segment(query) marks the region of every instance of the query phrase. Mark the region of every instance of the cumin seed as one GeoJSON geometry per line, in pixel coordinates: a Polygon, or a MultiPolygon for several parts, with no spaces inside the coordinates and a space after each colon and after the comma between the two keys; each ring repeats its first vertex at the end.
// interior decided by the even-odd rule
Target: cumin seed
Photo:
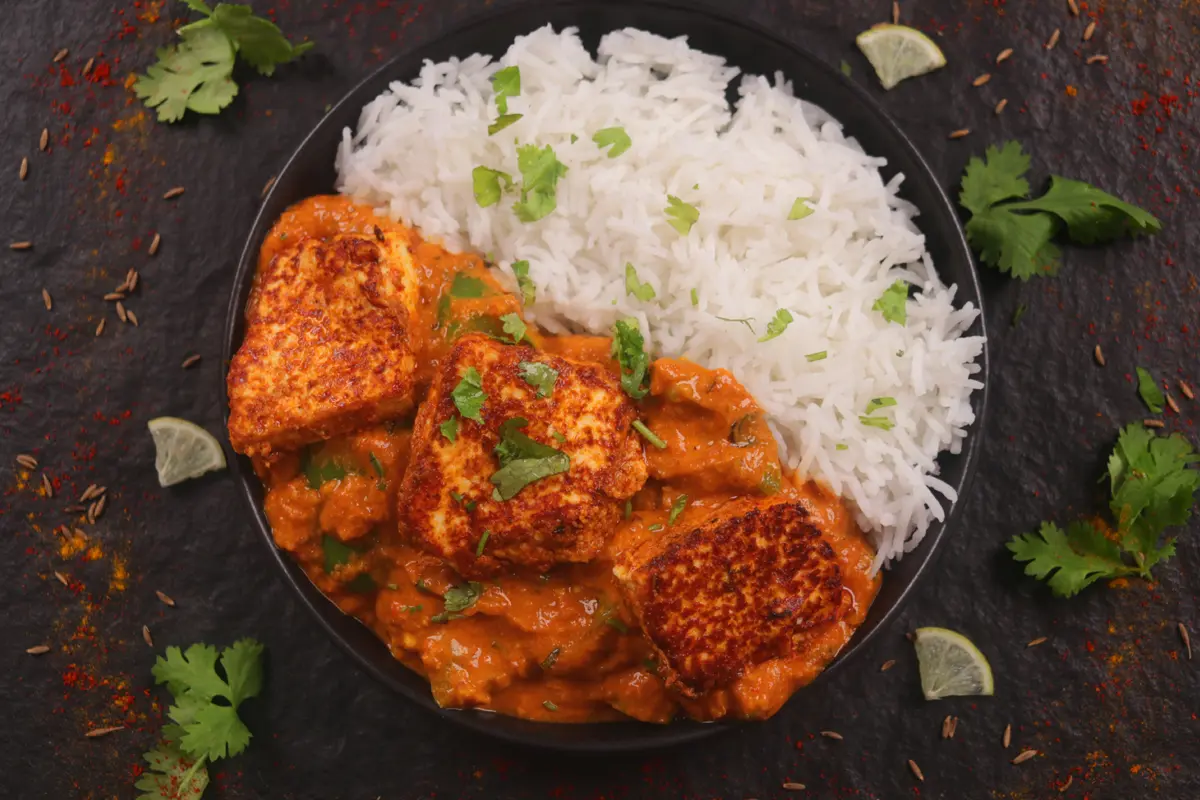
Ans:
{"type": "Polygon", "coordinates": [[[900,6],[898,0],[893,0],[892,7],[892,20],[893,24],[898,24],[900,20],[900,6]]]}
{"type": "Polygon", "coordinates": [[[26,180],[28,174],[29,166],[28,157],[23,157],[20,164],[19,173],[19,179],[22,181],[26,180]]]}
{"type": "Polygon", "coordinates": [[[163,592],[159,590],[155,590],[155,594],[159,601],[168,606],[173,608],[177,605],[174,600],[163,592]]]}
{"type": "Polygon", "coordinates": [[[87,541],[89,538],[85,532],[81,529],[77,527],[73,529],[73,533],[78,536],[87,541]]]}
{"type": "Polygon", "coordinates": [[[201,356],[195,353],[184,360],[181,365],[181,369],[188,369],[196,364],[201,360],[201,356]]]}
{"type": "Polygon", "coordinates": [[[54,494],[53,486],[50,480],[46,474],[42,472],[42,481],[45,494],[48,498],[53,498],[54,494]]]}
{"type": "Polygon", "coordinates": [[[128,292],[132,293],[136,288],[139,281],[140,275],[135,269],[131,268],[127,274],[125,282],[128,292]]]}
{"type": "Polygon", "coordinates": [[[1086,61],[1086,64],[1090,65],[1098,63],[1101,64],[1107,64],[1110,56],[1102,54],[1098,54],[1089,57],[1086,61]]]}
{"type": "Polygon", "coordinates": [[[107,496],[100,496],[93,505],[94,511],[91,515],[94,518],[99,518],[104,511],[107,500],[107,496]]]}
{"type": "Polygon", "coordinates": [[[169,200],[173,199],[183,194],[185,190],[184,187],[178,186],[170,189],[163,194],[163,200],[169,200]]]}
{"type": "Polygon", "coordinates": [[[100,728],[87,731],[84,735],[88,738],[95,738],[107,735],[124,729],[124,726],[112,726],[110,727],[100,728]]]}
{"type": "Polygon", "coordinates": [[[126,295],[123,292],[118,291],[114,292],[111,292],[103,296],[103,299],[107,301],[114,301],[126,299],[125,298],[126,295]]]}
{"type": "Polygon", "coordinates": [[[53,571],[53,574],[58,581],[64,586],[69,586],[69,580],[61,572],[57,571],[53,571]]]}
{"type": "Polygon", "coordinates": [[[1166,402],[1168,406],[1174,413],[1179,414],[1181,413],[1180,407],[1171,394],[1167,392],[1166,397],[1166,402]]]}
{"type": "Polygon", "coordinates": [[[123,323],[127,322],[127,316],[126,311],[119,299],[116,303],[116,312],[119,318],[123,323]]]}
{"type": "Polygon", "coordinates": [[[1145,427],[1150,428],[1160,429],[1165,427],[1165,423],[1163,421],[1155,419],[1145,419],[1143,423],[1145,427]]]}
{"type": "Polygon", "coordinates": [[[126,313],[129,323],[130,321],[136,328],[139,324],[139,323],[135,313],[131,310],[128,310],[126,313]]]}
{"type": "Polygon", "coordinates": [[[1080,12],[1077,4],[1075,0],[1067,0],[1068,8],[1072,16],[1078,17],[1080,12]]]}
{"type": "Polygon", "coordinates": [[[32,249],[33,245],[32,241],[16,241],[9,244],[11,250],[22,251],[32,249]]]}
{"type": "Polygon", "coordinates": [[[53,57],[53,63],[59,63],[64,60],[67,56],[69,52],[67,48],[61,48],[53,57]]]}
{"type": "Polygon", "coordinates": [[[92,482],[81,495],[79,499],[82,503],[90,500],[99,494],[97,485],[92,482]]]}
{"type": "Polygon", "coordinates": [[[1192,660],[1192,651],[1189,632],[1185,625],[1180,621],[1177,626],[1180,637],[1186,649],[1188,660],[1192,660]]]}
{"type": "Polygon", "coordinates": [[[1013,48],[1006,48],[997,55],[995,63],[998,64],[1002,63],[1007,60],[1012,56],[1013,52],[1013,48]]]}
{"type": "Polygon", "coordinates": [[[1061,34],[1061,29],[1056,28],[1051,35],[1043,47],[1047,50],[1053,49],[1059,41],[1061,34]]]}
{"type": "Polygon", "coordinates": [[[1003,112],[1006,107],[1008,103],[1007,97],[999,101],[996,105],[994,109],[994,113],[998,115],[1003,112]]]}
{"type": "Polygon", "coordinates": [[[148,255],[154,256],[157,252],[161,243],[161,234],[156,233],[148,249],[148,255]]]}
{"type": "Polygon", "coordinates": [[[36,645],[25,650],[26,653],[32,655],[41,655],[50,652],[50,647],[46,645],[36,645]]]}
{"type": "Polygon", "coordinates": [[[823,737],[839,741],[842,741],[844,738],[841,734],[835,731],[829,730],[819,732],[823,737]]]}
{"type": "Polygon", "coordinates": [[[141,630],[142,634],[142,638],[149,647],[153,648],[154,646],[150,630],[147,625],[143,625],[141,630]]]}
{"type": "Polygon", "coordinates": [[[917,763],[910,758],[907,763],[910,769],[917,780],[923,782],[925,779],[921,770],[917,763]]]}
{"type": "Polygon", "coordinates": [[[970,134],[970,129],[966,128],[962,129],[959,129],[951,132],[948,138],[953,140],[963,138],[970,134]]]}
{"type": "Polygon", "coordinates": [[[269,192],[273,186],[276,180],[276,176],[271,176],[267,181],[263,187],[260,194],[260,198],[264,198],[269,192]]]}
{"type": "Polygon", "coordinates": [[[949,738],[953,739],[956,733],[958,723],[959,719],[956,715],[951,720],[949,732],[949,738]]]}
{"type": "Polygon", "coordinates": [[[63,511],[68,514],[79,513],[86,511],[86,506],[81,505],[77,504],[72,504],[64,507],[63,511]]]}
{"type": "Polygon", "coordinates": [[[984,73],[976,77],[972,82],[972,86],[976,87],[980,87],[984,85],[990,81],[991,77],[991,73],[984,73]]]}
{"type": "Polygon", "coordinates": [[[947,715],[943,720],[941,728],[941,739],[949,739],[952,735],[951,731],[952,717],[951,715],[947,715]]]}
{"type": "Polygon", "coordinates": [[[1027,749],[1018,754],[1011,762],[1013,765],[1018,765],[1027,761],[1033,758],[1039,754],[1039,751],[1035,749],[1027,749]]]}
{"type": "Polygon", "coordinates": [[[1194,400],[1195,396],[1193,390],[1187,382],[1182,379],[1178,381],[1178,387],[1181,393],[1189,400],[1194,400]]]}
{"type": "Polygon", "coordinates": [[[1101,348],[1101,347],[1098,343],[1094,350],[1094,358],[1098,365],[1102,367],[1106,365],[1106,360],[1101,348]]]}
{"type": "Polygon", "coordinates": [[[52,310],[53,302],[52,304],[52,299],[48,291],[43,287],[41,293],[44,304],[47,311],[52,310]]]}
{"type": "Polygon", "coordinates": [[[38,462],[33,456],[26,454],[18,454],[15,460],[22,466],[30,470],[36,469],[38,462]]]}
{"type": "Polygon", "coordinates": [[[1066,782],[1056,790],[1060,793],[1064,793],[1071,785],[1073,781],[1073,776],[1069,775],[1066,782]]]}
{"type": "Polygon", "coordinates": [[[1049,637],[1042,636],[1035,639],[1027,643],[1026,647],[1029,648],[1037,646],[1046,642],[1049,637]]]}
{"type": "Polygon", "coordinates": [[[49,132],[47,128],[44,128],[39,139],[39,149],[44,152],[47,151],[49,142],[49,132]]]}
{"type": "Polygon", "coordinates": [[[90,74],[91,71],[94,64],[94,57],[88,60],[85,65],[82,71],[82,75],[86,76],[90,74]]]}
{"type": "Polygon", "coordinates": [[[1011,742],[1012,727],[1010,723],[1005,727],[1002,739],[1002,746],[1006,749],[1010,746],[1011,742]]]}
{"type": "Polygon", "coordinates": [[[101,319],[97,326],[94,336],[99,337],[102,333],[104,329],[106,320],[101,319]]]}
{"type": "Polygon", "coordinates": [[[882,673],[892,668],[896,664],[895,660],[888,660],[881,665],[880,670],[882,673]]]}
{"type": "Polygon", "coordinates": [[[1085,29],[1082,36],[1082,41],[1090,41],[1094,34],[1096,29],[1097,24],[1093,19],[1085,29]]]}
{"type": "Polygon", "coordinates": [[[785,790],[792,791],[801,791],[805,790],[806,786],[805,784],[793,782],[784,782],[781,787],[785,790]]]}

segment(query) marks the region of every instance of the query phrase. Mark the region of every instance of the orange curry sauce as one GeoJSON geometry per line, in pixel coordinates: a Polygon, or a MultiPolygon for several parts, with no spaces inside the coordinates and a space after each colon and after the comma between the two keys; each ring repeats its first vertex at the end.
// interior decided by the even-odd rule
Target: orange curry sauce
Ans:
{"type": "MultiPolygon", "coordinates": [[[[462,580],[447,564],[409,544],[396,522],[396,494],[410,453],[411,417],[361,430],[302,452],[255,462],[267,489],[266,510],[276,543],[299,562],[313,582],[346,613],[357,617],[387,643],[395,657],[429,679],[434,698],[445,707],[480,707],[523,718],[559,722],[604,721],[628,717],[664,724],[682,712],[699,719],[769,717],[800,687],[816,677],[862,622],[880,584],[868,574],[873,555],[840,498],[816,483],[797,480],[782,473],[775,442],[754,399],[726,370],[706,370],[687,361],[660,359],[653,363],[651,393],[642,403],[642,418],[668,445],[666,449],[646,448],[651,478],[633,500],[625,521],[613,532],[605,551],[591,563],[559,565],[545,575],[511,571],[486,582],[479,600],[460,617],[445,619],[442,595],[462,580]],[[661,499],[683,491],[691,500],[675,525],[703,521],[713,508],[742,494],[779,494],[806,504],[840,559],[845,590],[852,595],[849,613],[840,621],[813,630],[805,652],[756,666],[728,688],[689,701],[666,689],[655,671],[654,652],[624,605],[612,572],[613,556],[667,526],[670,512],[661,499]],[[342,465],[336,475],[309,477],[317,460],[342,465]]],[[[286,211],[269,234],[260,254],[260,267],[296,239],[346,233],[371,234],[376,227],[408,239],[420,280],[421,313],[411,333],[418,356],[418,400],[459,331],[483,328],[501,315],[521,311],[519,300],[500,286],[479,255],[453,253],[343,197],[321,196],[304,201],[286,211]],[[492,290],[479,298],[450,298],[449,287],[460,272],[483,281],[492,290]]],[[[533,346],[558,355],[603,363],[616,371],[607,337],[542,335],[530,328],[533,346]]]]}

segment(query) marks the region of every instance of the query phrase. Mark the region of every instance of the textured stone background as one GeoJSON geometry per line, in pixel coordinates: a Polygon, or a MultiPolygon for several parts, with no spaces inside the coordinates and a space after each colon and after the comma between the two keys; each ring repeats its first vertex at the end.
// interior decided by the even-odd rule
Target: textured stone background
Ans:
{"type": "MultiPolygon", "coordinates": [[[[122,86],[171,36],[171,6],[145,0],[8,0],[0,124],[4,237],[36,242],[32,252],[4,252],[0,374],[0,606],[3,622],[0,749],[0,796],[18,798],[129,797],[140,753],[153,742],[162,716],[140,627],[148,624],[157,647],[254,635],[270,647],[269,678],[265,694],[246,708],[255,739],[247,754],[219,765],[210,796],[230,798],[599,798],[680,797],[1192,798],[1200,796],[1197,663],[1185,660],[1175,622],[1199,628],[1197,523],[1182,532],[1178,557],[1157,572],[1160,583],[1097,587],[1070,601],[1057,601],[1008,560],[1001,543],[1045,520],[1103,509],[1103,487],[1095,482],[1120,425],[1145,416],[1130,375],[1136,365],[1195,384],[1200,299],[1193,262],[1198,244],[1195,84],[1200,8],[1190,0],[1090,1],[1079,20],[1068,16],[1065,0],[931,0],[903,3],[904,20],[938,35],[951,66],[884,95],[852,43],[854,34],[891,13],[886,2],[743,0],[737,11],[853,71],[915,140],[947,188],[955,185],[967,158],[991,143],[1019,137],[1033,153],[1036,180],[1053,171],[1095,183],[1153,210],[1167,226],[1155,240],[1098,249],[1066,248],[1062,276],[1023,284],[984,274],[993,356],[991,414],[980,472],[938,568],[893,630],[817,692],[802,695],[775,718],[676,752],[578,761],[499,746],[419,711],[370,680],[320,632],[277,576],[254,534],[228,473],[163,492],[154,481],[146,419],[172,413],[220,430],[219,339],[235,262],[264,186],[327,107],[389,55],[448,30],[480,9],[477,2],[276,2],[273,12],[288,35],[317,41],[316,53],[267,80],[249,74],[231,111],[169,127],[155,123],[122,86]],[[956,627],[977,641],[996,669],[997,698],[924,703],[905,631],[922,624],[956,627]],[[90,531],[92,550],[72,554],[51,531],[68,518],[60,511],[92,481],[110,486],[110,508],[90,531]],[[142,324],[122,325],[102,298],[134,266],[143,283],[129,304],[142,324]],[[34,452],[59,489],[53,499],[12,462],[17,452],[34,452]],[[961,717],[955,740],[939,741],[940,719],[949,712],[961,717]],[[84,739],[88,728],[123,724],[128,728],[100,739],[84,739]],[[1007,762],[1023,746],[1044,754],[1018,767],[1007,762]],[[917,785],[905,765],[911,757],[927,778],[917,785]],[[1041,45],[1058,26],[1063,40],[1050,52],[1041,45]],[[178,365],[193,352],[205,359],[186,373],[178,365]],[[188,193],[169,203],[160,194],[178,184],[188,193]],[[1015,744],[1005,753],[999,739],[1010,722],[1015,744]],[[1093,41],[1080,42],[1089,18],[1099,23],[1093,41]],[[27,182],[15,175],[23,155],[32,162],[27,182]],[[1109,66],[1084,64],[1092,53],[1110,54],[1109,66]],[[1006,46],[1015,56],[997,69],[991,61],[1006,46]],[[156,257],[145,252],[155,231],[164,241],[156,257]],[[175,610],[155,600],[156,588],[176,598],[175,610]],[[995,77],[978,90],[969,81],[986,70],[995,77]],[[808,792],[784,792],[783,781],[805,782],[808,792]],[[39,658],[23,652],[40,642],[53,649],[39,658]],[[49,153],[37,151],[42,128],[50,130],[49,153]],[[1108,356],[1105,369],[1091,359],[1098,343],[1108,356]],[[952,143],[946,133],[965,126],[973,133],[952,143]],[[52,312],[41,306],[43,286],[55,297],[52,312]],[[818,737],[826,728],[841,732],[841,743],[818,737]],[[998,118],[991,109],[1002,96],[1010,105],[998,118]],[[97,59],[89,79],[79,74],[89,57],[97,59]]],[[[1185,402],[1167,426],[1194,435],[1198,405],[1185,402]]]]}

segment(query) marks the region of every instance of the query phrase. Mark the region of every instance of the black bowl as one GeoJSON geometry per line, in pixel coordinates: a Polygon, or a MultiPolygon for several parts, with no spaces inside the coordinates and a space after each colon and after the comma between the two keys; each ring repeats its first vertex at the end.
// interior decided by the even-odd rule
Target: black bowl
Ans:
{"type": "MultiPolygon", "coordinates": [[[[273,222],[291,204],[307,196],[335,191],[334,157],[343,127],[356,125],[361,107],[383,91],[391,80],[415,78],[424,59],[440,61],[477,52],[501,55],[515,37],[546,24],[578,27],[585,44],[593,50],[604,33],[617,28],[636,27],[667,36],[688,35],[691,46],[720,55],[746,72],[770,75],[779,70],[794,83],[796,94],[830,111],[871,155],[886,157],[885,179],[900,171],[906,175],[901,194],[920,209],[919,223],[941,278],[959,285],[957,299],[981,306],[980,286],[954,208],[913,144],[865,91],[811,54],[761,28],[717,13],[641,0],[572,0],[532,3],[482,15],[441,38],[397,56],[351,91],[312,131],[279,174],[254,223],[240,261],[228,313],[225,346],[226,364],[242,340],[244,311],[261,243],[273,222]]],[[[299,598],[331,636],[373,676],[412,701],[452,721],[507,741],[577,752],[635,751],[692,741],[730,727],[726,724],[677,722],[663,727],[634,722],[561,725],[532,722],[483,712],[439,709],[432,699],[427,682],[392,658],[386,646],[359,622],[341,613],[274,544],[262,509],[263,493],[247,458],[237,458],[238,477],[261,538],[299,598]]],[[[930,571],[935,556],[958,515],[956,502],[943,523],[933,525],[921,545],[885,574],[883,586],[864,624],[818,681],[851,660],[897,613],[919,579],[930,571]]],[[[976,418],[962,453],[939,458],[942,479],[964,495],[977,458],[987,389],[972,397],[976,418]]],[[[970,333],[984,333],[982,314],[970,333]]],[[[980,359],[986,377],[988,361],[986,347],[980,359]]]]}

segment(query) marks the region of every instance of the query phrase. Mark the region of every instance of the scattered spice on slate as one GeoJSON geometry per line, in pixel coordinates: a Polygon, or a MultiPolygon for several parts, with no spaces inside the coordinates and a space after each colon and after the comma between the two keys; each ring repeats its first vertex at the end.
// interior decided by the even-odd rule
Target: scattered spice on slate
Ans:
{"type": "Polygon", "coordinates": [[[27,469],[31,470],[36,469],[38,462],[33,456],[26,454],[20,454],[16,456],[16,461],[27,469]]]}
{"type": "Polygon", "coordinates": [[[127,310],[126,314],[128,321],[136,327],[140,324],[139,323],[135,313],[131,310],[127,310]]]}
{"type": "Polygon", "coordinates": [[[20,164],[19,173],[19,179],[22,181],[26,180],[28,174],[29,164],[27,157],[23,157],[20,164]]]}
{"type": "Polygon", "coordinates": [[[1002,739],[1002,746],[1006,749],[1010,746],[1011,742],[1012,727],[1010,723],[1005,727],[1002,739]]]}
{"type": "Polygon", "coordinates": [[[1096,29],[1097,23],[1092,20],[1085,29],[1082,36],[1082,41],[1090,41],[1094,34],[1096,29]]]}
{"type": "Polygon", "coordinates": [[[273,186],[276,180],[276,176],[271,176],[267,181],[263,187],[261,192],[260,197],[263,198],[267,195],[273,186]]]}
{"type": "Polygon", "coordinates": [[[104,736],[124,729],[124,726],[110,726],[112,727],[107,727],[89,730],[84,734],[88,738],[94,738],[104,736]]]}
{"type": "Polygon", "coordinates": [[[917,780],[923,782],[925,779],[923,773],[918,765],[914,760],[910,759],[908,762],[908,766],[917,780]]]}
{"type": "Polygon", "coordinates": [[[892,7],[892,18],[893,24],[899,24],[900,18],[900,6],[898,0],[893,0],[892,7]]]}
{"type": "Polygon", "coordinates": [[[895,660],[888,660],[881,665],[880,670],[882,672],[886,671],[892,668],[896,664],[895,660]]]}
{"type": "Polygon", "coordinates": [[[1044,46],[1045,49],[1049,50],[1054,48],[1058,42],[1061,34],[1060,29],[1056,28],[1047,41],[1044,46]]]}
{"type": "Polygon", "coordinates": [[[195,354],[188,357],[182,362],[181,367],[183,369],[189,369],[201,360],[201,355],[195,354]]]}
{"type": "Polygon", "coordinates": [[[1180,637],[1185,647],[1187,655],[1189,661],[1193,659],[1189,632],[1185,625],[1181,622],[1177,623],[1177,624],[1180,637]]]}
{"type": "Polygon", "coordinates": [[[149,647],[153,648],[154,646],[150,630],[147,625],[143,625],[141,630],[142,634],[142,638],[149,647]]]}
{"type": "Polygon", "coordinates": [[[58,63],[64,60],[67,56],[69,52],[67,48],[62,48],[56,53],[52,59],[54,63],[58,63]]]}
{"type": "Polygon", "coordinates": [[[185,190],[184,187],[178,186],[172,188],[165,192],[162,196],[164,200],[170,200],[178,197],[183,194],[185,190]]]}
{"type": "Polygon", "coordinates": [[[842,741],[844,738],[841,734],[835,731],[830,730],[826,730],[820,732],[823,737],[839,741],[842,741]]]}
{"type": "Polygon", "coordinates": [[[1195,396],[1193,390],[1187,382],[1183,380],[1178,380],[1178,387],[1181,393],[1189,400],[1194,400],[1195,396]]]}
{"type": "Polygon", "coordinates": [[[1064,793],[1071,785],[1073,781],[1073,775],[1068,775],[1066,782],[1056,790],[1060,793],[1064,793]]]}
{"type": "Polygon", "coordinates": [[[157,252],[161,243],[161,237],[159,233],[155,233],[147,252],[150,256],[154,256],[157,252]]]}
{"type": "Polygon", "coordinates": [[[976,77],[972,82],[972,86],[976,87],[980,87],[984,85],[990,81],[991,77],[991,73],[984,73],[976,77]]]}
{"type": "Polygon", "coordinates": [[[82,71],[82,75],[86,77],[90,74],[94,65],[95,61],[94,56],[86,62],[84,67],[82,71]]]}
{"type": "Polygon", "coordinates": [[[791,782],[784,782],[782,785],[782,789],[790,791],[802,791],[806,789],[806,785],[801,783],[791,782]]]}
{"type": "Polygon", "coordinates": [[[123,323],[127,322],[127,314],[125,309],[122,303],[118,300],[116,303],[116,312],[119,318],[123,323]]]}
{"type": "Polygon", "coordinates": [[[102,496],[92,504],[92,508],[89,511],[89,516],[97,520],[103,513],[107,500],[107,496],[102,496]]]}
{"type": "Polygon", "coordinates": [[[105,325],[106,320],[101,319],[96,328],[94,336],[99,337],[103,332],[105,325]]]}
{"type": "Polygon", "coordinates": [[[103,298],[106,301],[117,301],[125,299],[125,294],[121,292],[111,292],[104,295],[103,298]]]}
{"type": "Polygon", "coordinates": [[[970,134],[971,130],[965,128],[952,131],[949,135],[949,139],[960,139],[965,137],[970,134]]]}
{"type": "Polygon", "coordinates": [[[46,310],[52,310],[52,299],[48,291],[42,287],[41,294],[46,310]]]}
{"type": "Polygon", "coordinates": [[[1143,421],[1143,425],[1148,428],[1153,428],[1160,429],[1165,427],[1165,423],[1163,421],[1155,419],[1146,419],[1143,421]]]}
{"type": "Polygon", "coordinates": [[[1106,365],[1106,360],[1103,353],[1100,345],[1096,345],[1094,352],[1094,358],[1098,365],[1102,367],[1106,365]]]}
{"type": "Polygon", "coordinates": [[[1107,64],[1109,60],[1109,56],[1102,54],[1097,54],[1089,57],[1085,62],[1089,65],[1098,63],[1101,64],[1107,64]]]}
{"type": "Polygon", "coordinates": [[[1077,4],[1075,0],[1067,0],[1068,8],[1072,16],[1078,17],[1080,12],[1077,4]]]}
{"type": "Polygon", "coordinates": [[[48,129],[44,128],[40,136],[39,143],[39,149],[44,152],[48,149],[49,137],[49,133],[48,129]]]}
{"type": "Polygon", "coordinates": [[[943,721],[941,731],[941,737],[944,739],[952,739],[954,736],[957,728],[958,718],[952,715],[947,715],[943,721]]]}
{"type": "Polygon", "coordinates": [[[49,478],[44,472],[41,476],[45,495],[48,498],[53,498],[54,494],[54,491],[52,483],[49,478]]]}
{"type": "Polygon", "coordinates": [[[26,649],[25,653],[32,655],[41,655],[50,652],[50,647],[46,645],[38,645],[26,649]]]}
{"type": "Polygon", "coordinates": [[[58,581],[64,586],[69,586],[69,580],[61,572],[57,571],[53,571],[53,574],[58,581]]]}
{"type": "Polygon", "coordinates": [[[94,498],[99,494],[97,484],[91,483],[81,495],[79,499],[81,502],[85,502],[94,498]]]}
{"type": "Polygon", "coordinates": [[[1042,636],[1044,637],[1039,637],[1027,643],[1026,647],[1029,648],[1037,646],[1046,642],[1048,637],[1042,636]]]}
{"type": "Polygon", "coordinates": [[[1007,97],[999,101],[996,105],[994,109],[994,113],[998,115],[1003,112],[1006,107],[1008,103],[1007,97]]]}
{"type": "Polygon", "coordinates": [[[159,601],[171,608],[177,606],[174,600],[163,592],[159,590],[155,590],[155,594],[159,601]]]}
{"type": "Polygon", "coordinates": [[[1167,392],[1166,397],[1166,401],[1167,405],[1174,413],[1178,414],[1182,413],[1177,402],[1171,394],[1167,392]]]}
{"type": "Polygon", "coordinates": [[[1006,48],[997,55],[995,63],[998,64],[1002,63],[1011,57],[1013,53],[1013,48],[1006,48]]]}
{"type": "Polygon", "coordinates": [[[136,289],[140,276],[136,269],[131,268],[127,274],[125,284],[127,286],[127,290],[131,293],[136,289]]]}
{"type": "Polygon", "coordinates": [[[1027,761],[1033,758],[1039,754],[1039,751],[1035,749],[1027,749],[1018,754],[1012,761],[1011,764],[1018,765],[1027,761]]]}
{"type": "Polygon", "coordinates": [[[32,241],[18,241],[10,243],[10,249],[20,251],[32,249],[33,245],[32,241]]]}

